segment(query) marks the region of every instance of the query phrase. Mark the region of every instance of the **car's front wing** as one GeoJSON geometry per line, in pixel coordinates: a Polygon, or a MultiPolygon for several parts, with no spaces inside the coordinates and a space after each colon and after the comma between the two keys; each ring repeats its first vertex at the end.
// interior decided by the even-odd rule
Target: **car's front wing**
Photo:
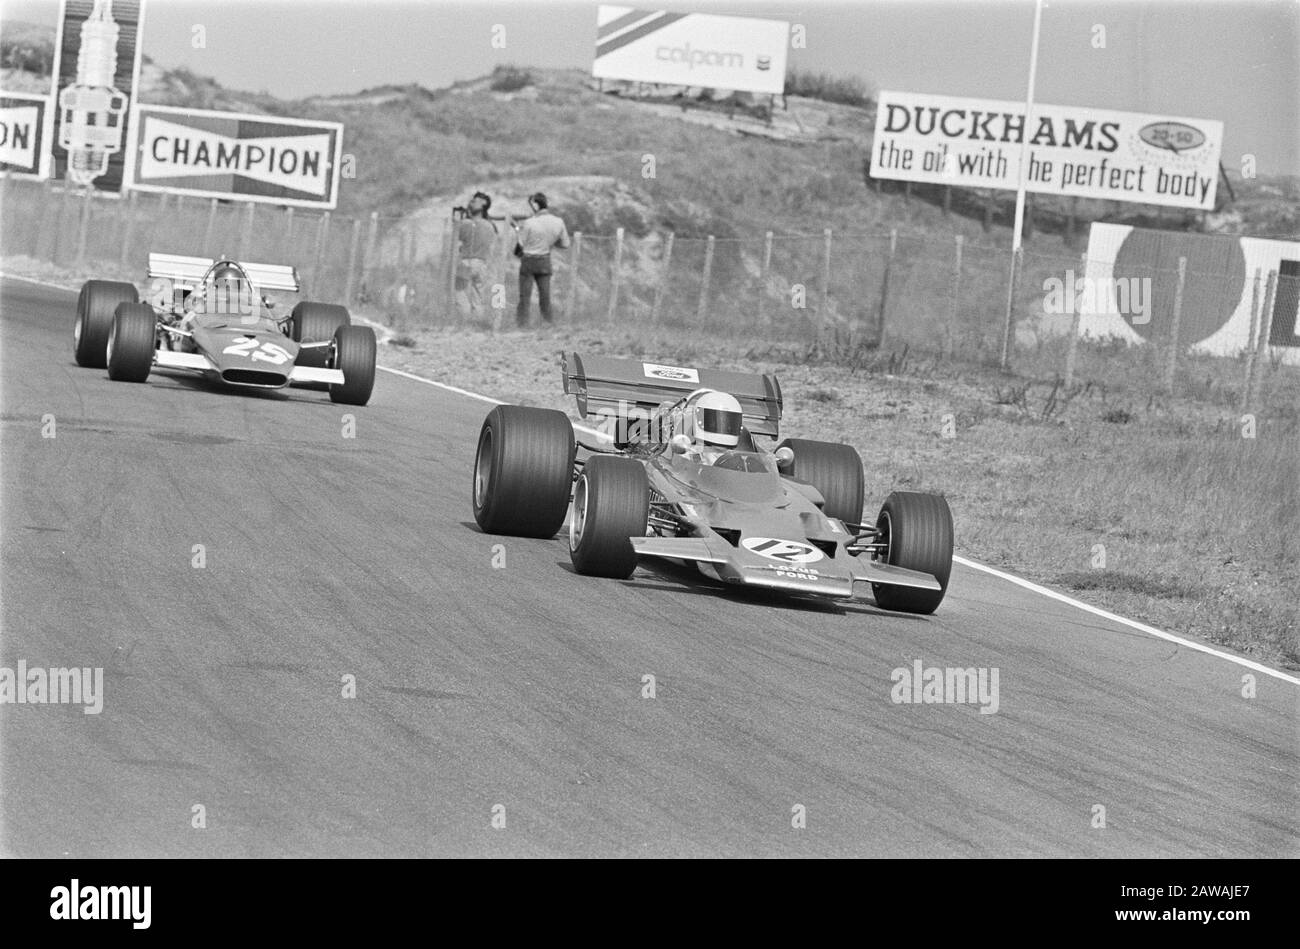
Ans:
{"type": "Polygon", "coordinates": [[[834,557],[824,557],[812,563],[782,562],[732,545],[720,537],[670,537],[649,536],[629,538],[638,555],[694,562],[707,574],[725,582],[782,590],[797,593],[838,598],[848,598],[865,594],[865,589],[855,589],[855,584],[884,584],[930,590],[941,590],[940,582],[930,574],[873,561],[864,556],[851,556],[841,546],[834,557]]]}
{"type": "MultiPolygon", "coordinates": [[[[156,351],[154,365],[159,368],[183,369],[207,372],[218,372],[218,367],[206,356],[201,353],[189,353],[161,349],[156,351]]],[[[344,376],[342,370],[294,365],[288,377],[289,384],[298,383],[344,384],[344,376]]]]}

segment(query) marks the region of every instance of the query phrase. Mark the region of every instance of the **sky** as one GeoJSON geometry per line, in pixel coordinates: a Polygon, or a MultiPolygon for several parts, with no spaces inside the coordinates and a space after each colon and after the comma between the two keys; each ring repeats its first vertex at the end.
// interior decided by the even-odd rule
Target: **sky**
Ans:
{"type": "MultiPolygon", "coordinates": [[[[310,0],[147,0],[144,51],[158,63],[212,76],[229,88],[290,98],[348,92],[391,83],[417,83],[432,88],[483,75],[500,63],[590,69],[594,45],[596,4],[537,0],[485,2],[310,0]],[[493,26],[505,26],[505,49],[491,46],[493,26]],[[207,48],[193,48],[194,27],[203,26],[207,48]]],[[[1224,165],[1239,167],[1244,154],[1254,155],[1261,175],[1300,174],[1300,0],[1104,0],[1047,0],[1042,17],[1036,100],[1043,103],[1149,112],[1225,122],[1224,165]]],[[[791,66],[864,79],[872,88],[1012,100],[1025,98],[1034,9],[1030,0],[858,0],[854,2],[742,2],[662,0],[651,8],[770,17],[804,25],[808,47],[790,52],[791,66]]],[[[58,0],[0,0],[0,19],[54,22],[58,0]]]]}

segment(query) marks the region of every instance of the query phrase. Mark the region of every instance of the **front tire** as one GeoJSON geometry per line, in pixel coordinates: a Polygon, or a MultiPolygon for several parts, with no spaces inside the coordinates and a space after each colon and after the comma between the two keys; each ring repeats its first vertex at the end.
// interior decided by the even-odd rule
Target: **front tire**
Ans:
{"type": "Polygon", "coordinates": [[[884,559],[888,564],[931,574],[939,581],[942,589],[935,591],[872,583],[872,591],[880,608],[916,614],[933,614],[945,596],[951,571],[953,548],[953,525],[950,509],[945,498],[939,495],[914,492],[892,492],[883,504],[876,525],[880,533],[878,540],[887,543],[884,559]]]}
{"type": "Polygon", "coordinates": [[[570,555],[575,568],[580,574],[620,579],[629,578],[637,565],[638,557],[630,541],[631,536],[645,536],[648,518],[649,486],[642,463],[626,459],[595,456],[587,461],[574,489],[573,508],[570,525],[570,555]]]}
{"type": "Polygon", "coordinates": [[[812,485],[824,498],[823,513],[849,524],[861,524],[864,492],[864,476],[862,460],[854,446],[804,439],[786,439],[778,447],[789,447],[793,453],[793,463],[786,474],[812,485]]]}
{"type": "MultiPolygon", "coordinates": [[[[338,328],[351,325],[350,313],[345,306],[304,301],[297,304],[291,312],[288,327],[290,336],[295,342],[304,343],[328,342],[334,339],[338,328]]],[[[328,347],[314,347],[300,351],[296,364],[314,368],[326,368],[328,360],[328,347]]]]}
{"type": "MultiPolygon", "coordinates": [[[[333,368],[341,370],[344,376],[343,384],[329,384],[329,394],[332,402],[359,406],[367,404],[372,393],[375,378],[376,350],[376,337],[371,327],[339,326],[335,331],[333,368]]],[[[301,364],[304,353],[300,351],[298,363],[301,364]]]]}
{"type": "Polygon", "coordinates": [[[78,298],[74,328],[74,357],[79,366],[104,369],[107,365],[107,345],[118,305],[124,303],[135,304],[139,302],[138,292],[131,283],[99,280],[89,280],[84,283],[78,298]]]}
{"type": "Polygon", "coordinates": [[[544,538],[552,538],[564,522],[572,486],[575,439],[571,422],[561,411],[501,404],[489,413],[481,429],[475,459],[472,502],[476,522],[485,533],[544,538]]]}
{"type": "Polygon", "coordinates": [[[151,306],[135,303],[121,303],[117,308],[106,346],[106,361],[109,378],[115,381],[141,383],[147,380],[153,363],[156,349],[157,321],[151,306]]]}

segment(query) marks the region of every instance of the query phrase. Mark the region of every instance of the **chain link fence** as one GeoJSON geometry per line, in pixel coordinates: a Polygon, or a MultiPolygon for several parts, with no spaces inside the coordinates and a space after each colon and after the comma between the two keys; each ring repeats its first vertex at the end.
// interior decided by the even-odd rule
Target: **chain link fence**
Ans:
{"type": "MultiPolygon", "coordinates": [[[[765,234],[748,237],[675,235],[656,231],[634,234],[574,234],[571,249],[553,254],[552,299],[559,323],[575,326],[637,328],[726,339],[737,343],[776,342],[849,353],[896,347],[1008,365],[1045,324],[1045,285],[1088,272],[1084,256],[1067,248],[1020,253],[1013,266],[1007,247],[900,232],[765,234]]],[[[469,326],[500,328],[514,324],[518,290],[513,231],[502,221],[486,264],[481,308],[472,311],[453,221],[424,211],[403,217],[346,217],[318,211],[134,192],[121,199],[0,177],[1,250],[5,256],[22,255],[87,274],[140,281],[149,251],[289,264],[298,268],[305,297],[371,309],[400,329],[469,326]]],[[[1159,311],[1151,315],[1149,368],[1171,388],[1175,368],[1198,330],[1167,311],[1186,289],[1224,312],[1235,301],[1232,274],[1186,271],[1149,267],[1159,311]]],[[[1294,300],[1296,277],[1257,274],[1253,323],[1242,356],[1263,359],[1274,297],[1294,300]]],[[[1078,356],[1068,317],[1052,329],[1062,348],[1059,370],[1070,384],[1078,356]]]]}

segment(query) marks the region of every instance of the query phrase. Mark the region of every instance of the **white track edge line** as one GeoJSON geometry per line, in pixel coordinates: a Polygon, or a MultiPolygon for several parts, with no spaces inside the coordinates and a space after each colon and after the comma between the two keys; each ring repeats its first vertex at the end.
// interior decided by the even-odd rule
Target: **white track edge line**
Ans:
{"type": "Polygon", "coordinates": [[[1299,686],[1300,678],[1251,660],[1176,635],[1084,602],[1033,582],[955,554],[953,560],[968,567],[991,575],[1046,597],[1069,605],[1097,616],[1142,632],[1151,636],[1220,658],[1299,686]]]}
{"type": "MultiPolygon", "coordinates": [[[[1165,631],[1092,605],[1041,585],[955,554],[953,560],[971,568],[991,575],[1046,597],[1154,637],[1225,660],[1292,684],[1300,685],[1300,678],[1262,664],[1165,631]]],[[[494,405],[508,404],[502,401],[401,370],[380,366],[379,370],[437,387],[456,394],[494,405]]],[[[0,277],[22,281],[69,292],[77,292],[70,288],[33,278],[0,273],[0,277]]],[[[573,422],[575,428],[597,435],[595,429],[573,422]]]]}

